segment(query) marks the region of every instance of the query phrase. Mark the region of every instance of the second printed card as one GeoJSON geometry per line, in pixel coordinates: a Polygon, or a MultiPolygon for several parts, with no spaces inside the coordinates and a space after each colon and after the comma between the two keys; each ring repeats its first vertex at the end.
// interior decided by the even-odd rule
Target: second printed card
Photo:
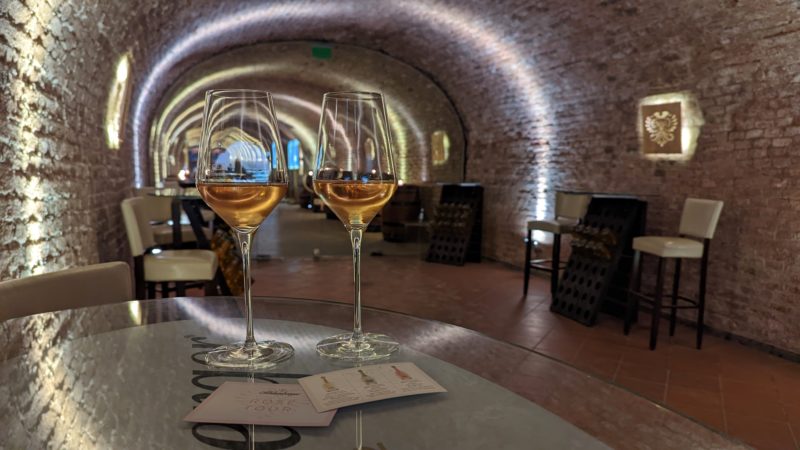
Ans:
{"type": "Polygon", "coordinates": [[[319,374],[303,378],[299,381],[317,411],[322,412],[346,406],[391,398],[420,394],[446,392],[444,388],[426,374],[414,364],[407,363],[391,363],[365,366],[319,374]]]}

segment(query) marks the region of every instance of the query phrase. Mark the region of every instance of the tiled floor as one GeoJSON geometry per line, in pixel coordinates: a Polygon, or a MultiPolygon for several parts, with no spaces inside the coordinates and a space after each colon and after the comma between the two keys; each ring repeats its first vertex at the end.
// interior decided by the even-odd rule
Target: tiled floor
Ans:
{"type": "MultiPolygon", "coordinates": [[[[550,312],[547,284],[543,279],[534,279],[528,298],[521,297],[522,272],[497,263],[486,262],[458,267],[427,263],[413,257],[372,256],[363,261],[363,302],[368,306],[392,310],[463,326],[553,357],[656,401],[721,431],[726,432],[758,448],[769,449],[798,449],[797,440],[800,436],[800,366],[744,346],[707,335],[702,352],[693,349],[694,329],[679,325],[674,339],[662,334],[656,352],[647,349],[648,327],[643,325],[636,326],[628,337],[623,335],[621,321],[611,316],[602,316],[597,325],[590,328],[550,312]]],[[[296,257],[256,263],[254,273],[254,295],[310,298],[349,302],[352,291],[350,260],[345,255],[318,259],[296,257]]],[[[647,317],[641,317],[640,324],[647,324],[647,317]]]]}
{"type": "MultiPolygon", "coordinates": [[[[590,328],[549,311],[549,285],[543,278],[533,278],[528,298],[522,298],[522,271],[498,263],[486,262],[458,267],[427,263],[419,259],[420,243],[405,246],[383,242],[377,233],[368,233],[365,238],[364,258],[362,268],[362,296],[364,305],[400,312],[462,326],[552,357],[653,400],[761,449],[800,449],[800,364],[792,363],[750,348],[707,335],[701,352],[694,349],[694,329],[679,325],[674,338],[667,337],[665,325],[656,352],[647,348],[649,330],[647,316],[643,315],[628,337],[623,335],[621,320],[602,314],[597,325],[590,328]],[[365,256],[377,250],[386,256],[365,256]]],[[[346,234],[339,223],[289,205],[281,205],[262,227],[256,242],[256,252],[272,254],[274,259],[254,263],[254,295],[308,298],[350,303],[352,299],[352,275],[346,234]],[[316,260],[311,256],[313,248],[320,248],[325,256],[316,260]]]]}

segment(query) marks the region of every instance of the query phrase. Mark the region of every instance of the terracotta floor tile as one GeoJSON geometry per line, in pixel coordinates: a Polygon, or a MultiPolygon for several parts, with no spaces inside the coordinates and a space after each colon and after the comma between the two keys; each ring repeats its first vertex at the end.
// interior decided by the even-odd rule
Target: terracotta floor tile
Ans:
{"type": "Polygon", "coordinates": [[[535,348],[536,351],[569,363],[574,362],[577,355],[584,341],[584,337],[561,333],[556,330],[552,330],[548,335],[543,338],[535,348]]]}
{"type": "Polygon", "coordinates": [[[669,385],[688,388],[693,388],[706,391],[713,393],[719,393],[721,390],[720,381],[718,376],[713,376],[702,373],[688,372],[677,370],[670,370],[669,375],[669,385]]]}
{"type": "Polygon", "coordinates": [[[666,369],[669,367],[669,361],[668,354],[664,352],[651,351],[646,348],[627,348],[623,354],[622,360],[629,363],[649,366],[654,367],[658,367],[666,369]]]}
{"type": "Polygon", "coordinates": [[[645,381],[640,379],[621,376],[618,374],[615,380],[615,383],[620,386],[635,393],[658,403],[664,403],[666,386],[665,384],[645,381]]]}
{"type": "Polygon", "coordinates": [[[523,327],[508,328],[505,332],[498,333],[502,336],[502,340],[530,349],[534,349],[551,330],[550,328],[533,326],[527,326],[523,327]]]}
{"type": "MultiPolygon", "coordinates": [[[[795,432],[800,432],[800,405],[784,405],[783,407],[785,412],[787,416],[787,419],[792,426],[795,432]]],[[[798,438],[800,438],[800,434],[794,435],[798,438]]]]}
{"type": "Polygon", "coordinates": [[[724,433],[726,429],[724,416],[722,408],[702,407],[689,404],[683,406],[680,408],[672,408],[680,413],[716,430],[724,433]]]}
{"type": "Polygon", "coordinates": [[[669,365],[670,370],[675,371],[692,373],[699,376],[713,377],[719,375],[720,371],[719,365],[714,362],[695,361],[683,358],[681,359],[675,359],[670,356],[669,365]]]}
{"type": "Polygon", "coordinates": [[[580,351],[580,355],[591,355],[599,357],[603,357],[617,360],[621,358],[626,349],[622,346],[618,344],[614,344],[608,341],[601,341],[590,335],[585,338],[584,343],[580,351]]]}
{"type": "Polygon", "coordinates": [[[756,397],[771,401],[778,402],[779,398],[778,389],[774,383],[757,384],[728,379],[723,375],[720,380],[723,392],[727,397],[740,396],[756,397]]]}
{"type": "Polygon", "coordinates": [[[656,366],[627,362],[623,359],[618,370],[617,377],[632,378],[644,381],[654,383],[666,384],[668,370],[664,367],[656,365],[656,366]]]}
{"type": "Polygon", "coordinates": [[[593,375],[609,381],[613,380],[619,365],[620,360],[619,357],[610,357],[603,355],[596,355],[579,353],[578,355],[572,363],[573,366],[593,375]]]}
{"type": "Polygon", "coordinates": [[[733,414],[726,414],[726,421],[729,434],[744,441],[760,450],[783,450],[796,448],[796,444],[790,428],[787,423],[768,420],[733,414]]]}
{"type": "Polygon", "coordinates": [[[778,384],[778,393],[780,401],[785,405],[800,406],[800,389],[793,386],[782,385],[778,384]]]}
{"type": "Polygon", "coordinates": [[[722,362],[719,367],[719,373],[722,378],[732,380],[750,383],[754,385],[775,384],[775,378],[771,371],[767,367],[750,363],[735,364],[727,362],[722,362]]]}
{"type": "Polygon", "coordinates": [[[689,407],[720,408],[722,404],[722,399],[720,393],[713,393],[699,389],[668,385],[666,397],[666,405],[680,409],[684,407],[689,407]]]}

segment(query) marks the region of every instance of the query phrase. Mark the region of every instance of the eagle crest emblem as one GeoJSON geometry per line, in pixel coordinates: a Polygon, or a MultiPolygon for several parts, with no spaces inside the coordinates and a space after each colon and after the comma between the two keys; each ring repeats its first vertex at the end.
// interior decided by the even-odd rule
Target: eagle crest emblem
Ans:
{"type": "Polygon", "coordinates": [[[678,122],[676,115],[667,111],[658,111],[649,116],[645,120],[645,128],[649,134],[650,139],[658,145],[662,147],[676,138],[674,134],[677,128],[678,122]]]}

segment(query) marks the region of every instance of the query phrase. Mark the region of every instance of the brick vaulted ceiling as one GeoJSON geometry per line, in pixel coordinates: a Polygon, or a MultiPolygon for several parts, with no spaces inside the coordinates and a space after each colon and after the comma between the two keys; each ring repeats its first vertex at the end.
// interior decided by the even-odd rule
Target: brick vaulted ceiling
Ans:
{"type": "MultiPolygon", "coordinates": [[[[551,214],[554,188],[636,193],[649,201],[648,232],[675,231],[683,200],[688,196],[722,199],[727,203],[712,247],[707,320],[712,326],[799,353],[800,269],[795,257],[800,253],[800,181],[795,153],[800,141],[797,21],[800,17],[796,1],[744,2],[729,0],[651,2],[628,0],[377,1],[373,0],[308,1],[126,0],[91,2],[80,0],[9,0],[0,4],[0,197],[0,278],[127,256],[118,203],[136,182],[144,180],[150,128],[156,109],[172,83],[195,64],[231,48],[262,42],[291,41],[326,41],[380,51],[425,73],[447,95],[462,121],[466,140],[466,179],[485,185],[484,255],[518,265],[522,259],[522,237],[526,220],[551,214]],[[695,94],[706,118],[694,158],[683,162],[650,160],[639,156],[635,123],[637,100],[647,95],[687,89],[695,94]],[[129,51],[133,57],[131,102],[121,150],[108,150],[102,133],[105,104],[117,57],[129,51]]],[[[693,286],[696,274],[689,270],[685,286],[693,286]]]]}
{"type": "Polygon", "coordinates": [[[334,91],[361,91],[382,92],[386,99],[387,112],[394,145],[395,163],[399,179],[406,183],[463,181],[464,138],[460,120],[448,98],[428,77],[411,67],[383,53],[347,45],[296,41],[241,46],[211,57],[190,68],[171,84],[157,109],[149,141],[149,175],[160,180],[188,166],[188,148],[197,145],[202,117],[204,92],[209,89],[239,88],[268,90],[272,93],[282,139],[298,139],[302,152],[299,169],[304,175],[312,166],[321,112],[320,105],[323,93],[334,91]],[[431,136],[447,136],[449,147],[433,156],[431,136]]]}

